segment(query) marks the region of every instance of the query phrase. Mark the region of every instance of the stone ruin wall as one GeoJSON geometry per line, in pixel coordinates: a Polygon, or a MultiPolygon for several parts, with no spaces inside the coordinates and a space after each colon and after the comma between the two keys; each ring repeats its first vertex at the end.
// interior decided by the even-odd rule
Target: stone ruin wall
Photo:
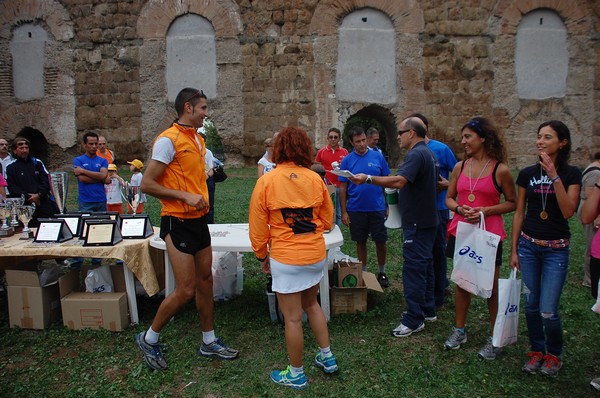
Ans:
{"type": "MultiPolygon", "coordinates": [[[[600,1],[527,0],[494,1],[388,0],[133,0],[116,2],[84,0],[0,0],[0,136],[12,138],[26,125],[40,131],[50,143],[50,168],[66,167],[81,150],[78,137],[90,129],[106,136],[121,162],[134,157],[146,160],[153,138],[174,119],[173,106],[166,101],[165,66],[166,31],[175,17],[191,12],[207,18],[215,27],[218,73],[218,97],[209,103],[210,113],[222,137],[229,165],[253,165],[264,150],[262,141],[284,125],[298,125],[312,134],[318,147],[324,145],[324,131],[331,126],[342,128],[349,117],[360,112],[384,121],[388,142],[395,141],[395,127],[408,112],[421,111],[432,120],[431,135],[449,144],[460,156],[459,129],[472,115],[489,116],[505,134],[512,168],[533,162],[535,131],[540,122],[553,117],[565,121],[573,132],[573,164],[586,165],[591,152],[600,150],[599,123],[600,47],[598,43],[600,1]],[[396,32],[397,101],[387,105],[340,101],[335,98],[335,80],[339,23],[347,14],[364,6],[380,10],[390,17],[396,32]],[[542,6],[557,11],[567,27],[570,58],[566,97],[539,101],[518,99],[514,63],[516,29],[523,15],[542,6]],[[40,100],[17,102],[12,91],[9,43],[12,29],[25,23],[41,24],[49,34],[45,72],[46,96],[40,100]]],[[[402,154],[390,147],[391,166],[395,166],[402,154]]]]}

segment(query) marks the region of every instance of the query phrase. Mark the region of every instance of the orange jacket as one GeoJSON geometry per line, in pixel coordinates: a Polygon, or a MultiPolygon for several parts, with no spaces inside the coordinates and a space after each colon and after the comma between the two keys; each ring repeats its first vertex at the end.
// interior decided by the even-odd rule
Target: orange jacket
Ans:
{"type": "MultiPolygon", "coordinates": [[[[209,199],[204,166],[206,150],[204,140],[193,128],[187,128],[175,123],[171,127],[160,134],[157,138],[166,137],[172,141],[176,153],[172,162],[168,164],[164,172],[157,181],[167,188],[203,195],[208,204],[209,199]]],[[[172,216],[184,219],[198,218],[208,213],[208,206],[201,210],[196,209],[181,201],[166,199],[160,199],[162,206],[161,216],[172,216]]]]}
{"type": "Polygon", "coordinates": [[[249,232],[252,248],[258,258],[264,258],[268,254],[277,261],[292,265],[306,265],[315,263],[324,259],[326,255],[325,243],[322,233],[331,227],[334,207],[326,187],[320,176],[312,170],[289,163],[283,163],[258,179],[251,197],[249,219],[249,232]]]}

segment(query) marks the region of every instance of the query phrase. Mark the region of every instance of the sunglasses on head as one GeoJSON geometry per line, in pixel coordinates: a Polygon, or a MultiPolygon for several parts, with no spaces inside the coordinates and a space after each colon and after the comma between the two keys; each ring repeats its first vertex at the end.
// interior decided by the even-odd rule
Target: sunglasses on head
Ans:
{"type": "Polygon", "coordinates": [[[205,96],[202,90],[198,90],[197,92],[193,94],[184,101],[184,103],[189,102],[194,98],[198,96],[205,96]]]}

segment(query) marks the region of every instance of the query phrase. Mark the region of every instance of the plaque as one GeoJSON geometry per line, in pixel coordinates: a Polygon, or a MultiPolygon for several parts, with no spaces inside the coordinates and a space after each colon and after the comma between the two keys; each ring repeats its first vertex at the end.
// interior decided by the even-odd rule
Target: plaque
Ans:
{"type": "Polygon", "coordinates": [[[151,222],[147,214],[121,214],[119,217],[119,223],[122,236],[125,239],[144,239],[154,234],[151,222]]]}
{"type": "Polygon", "coordinates": [[[105,212],[93,212],[92,215],[97,216],[108,216],[111,220],[115,220],[115,222],[118,218],[119,214],[117,211],[107,211],[105,212]]]}
{"type": "Polygon", "coordinates": [[[116,221],[109,218],[107,219],[88,219],[85,223],[85,237],[84,246],[112,246],[122,241],[122,237],[116,221]]]}
{"type": "Polygon", "coordinates": [[[80,240],[84,240],[86,236],[87,231],[87,227],[86,224],[88,221],[95,220],[110,220],[110,216],[108,214],[104,213],[97,213],[93,214],[83,214],[82,216],[80,230],[80,240]]]}
{"type": "Polygon", "coordinates": [[[71,232],[74,237],[80,235],[81,231],[81,224],[82,226],[81,219],[82,215],[79,213],[68,213],[64,214],[55,214],[54,217],[60,219],[64,219],[71,232]]]}
{"type": "Polygon", "coordinates": [[[64,219],[47,219],[41,218],[37,220],[39,223],[34,240],[36,242],[55,242],[59,243],[73,238],[71,231],[66,223],[64,219]]]}

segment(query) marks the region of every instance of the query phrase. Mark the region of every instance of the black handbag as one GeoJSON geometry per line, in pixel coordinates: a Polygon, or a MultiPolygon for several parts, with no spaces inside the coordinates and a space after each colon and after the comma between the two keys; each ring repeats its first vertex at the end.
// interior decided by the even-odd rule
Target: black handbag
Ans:
{"type": "Polygon", "coordinates": [[[221,165],[217,165],[213,170],[213,178],[215,182],[222,182],[226,180],[228,176],[227,175],[224,170],[224,168],[222,164],[221,165]]]}

